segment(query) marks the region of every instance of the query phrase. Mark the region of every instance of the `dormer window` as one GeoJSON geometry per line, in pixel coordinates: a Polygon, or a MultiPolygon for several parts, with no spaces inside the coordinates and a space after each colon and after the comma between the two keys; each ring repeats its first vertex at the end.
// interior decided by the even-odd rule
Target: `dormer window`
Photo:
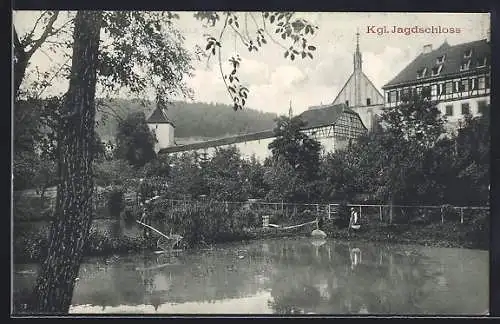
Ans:
{"type": "Polygon", "coordinates": [[[464,59],[469,59],[471,57],[472,53],[472,49],[469,49],[465,51],[464,54],[464,59]]]}
{"type": "Polygon", "coordinates": [[[486,66],[487,62],[487,58],[485,56],[482,60],[480,59],[478,60],[477,65],[476,67],[478,68],[486,66]]]}
{"type": "Polygon", "coordinates": [[[426,68],[423,68],[417,71],[417,79],[420,79],[425,77],[427,70],[426,68]]]}
{"type": "Polygon", "coordinates": [[[440,73],[442,69],[443,65],[438,65],[440,66],[435,66],[432,70],[432,76],[438,76],[440,73]]]}
{"type": "Polygon", "coordinates": [[[470,60],[467,61],[461,64],[460,71],[465,71],[469,70],[470,62],[470,60]]]}
{"type": "Polygon", "coordinates": [[[445,60],[445,55],[443,55],[438,57],[437,56],[436,63],[437,64],[443,64],[445,60]]]}

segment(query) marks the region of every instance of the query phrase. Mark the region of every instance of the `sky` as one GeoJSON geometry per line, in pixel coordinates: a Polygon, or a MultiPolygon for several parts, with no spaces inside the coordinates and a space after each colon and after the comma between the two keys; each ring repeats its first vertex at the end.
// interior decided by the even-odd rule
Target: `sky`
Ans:
{"type": "MultiPolygon", "coordinates": [[[[331,103],[353,71],[353,55],[356,44],[356,32],[359,31],[359,41],[363,59],[363,71],[379,90],[396,75],[422,51],[424,45],[429,44],[436,48],[446,41],[451,45],[487,38],[490,22],[489,13],[371,13],[297,12],[296,17],[306,19],[320,28],[308,42],[316,47],[314,59],[297,59],[293,61],[284,58],[284,49],[270,41],[258,52],[249,52],[234,33],[226,33],[222,41],[223,55],[223,63],[237,51],[242,59],[240,71],[240,80],[250,89],[247,107],[266,112],[281,114],[287,114],[291,104],[294,114],[299,113],[311,106],[331,103]],[[394,26],[400,29],[415,27],[441,29],[441,33],[393,33],[394,26]],[[387,33],[376,33],[385,26],[387,33]]],[[[194,61],[194,76],[188,79],[187,84],[193,89],[195,101],[231,104],[231,100],[224,86],[217,62],[212,59],[208,64],[206,60],[194,61]]],[[[179,12],[180,17],[175,23],[185,38],[186,49],[193,50],[196,45],[204,46],[206,42],[204,34],[218,35],[222,26],[205,27],[193,17],[193,12],[179,12]]],[[[62,55],[40,51],[33,56],[30,67],[32,72],[36,66],[42,71],[63,61],[62,55]]],[[[39,12],[14,12],[14,24],[19,34],[28,31],[39,12]]],[[[66,80],[59,80],[52,88],[47,90],[46,94],[58,94],[67,90],[68,84],[66,80]]],[[[244,24],[244,13],[240,13],[240,25],[244,24]]],[[[255,31],[249,18],[249,33],[255,31]]],[[[260,17],[260,13],[253,12],[253,17],[260,17]]],[[[277,34],[275,39],[280,40],[277,34]]]]}

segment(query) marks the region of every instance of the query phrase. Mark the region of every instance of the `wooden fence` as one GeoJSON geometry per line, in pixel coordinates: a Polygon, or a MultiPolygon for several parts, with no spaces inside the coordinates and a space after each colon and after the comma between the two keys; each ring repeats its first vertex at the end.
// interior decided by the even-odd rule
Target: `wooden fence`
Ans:
{"type": "Polygon", "coordinates": [[[317,203],[294,203],[254,201],[238,202],[198,200],[178,200],[168,199],[167,208],[180,208],[185,209],[194,204],[206,203],[212,205],[223,205],[227,211],[229,209],[233,210],[238,209],[251,211],[261,216],[266,215],[280,215],[283,219],[304,220],[321,215],[330,220],[342,218],[349,218],[351,208],[354,208],[358,214],[358,218],[361,223],[386,223],[391,224],[395,223],[430,222],[434,223],[438,222],[442,223],[450,221],[463,224],[489,212],[491,207],[487,206],[475,207],[469,206],[457,206],[443,205],[439,206],[425,205],[395,205],[369,204],[349,204],[343,205],[336,203],[325,204],[317,203]]]}

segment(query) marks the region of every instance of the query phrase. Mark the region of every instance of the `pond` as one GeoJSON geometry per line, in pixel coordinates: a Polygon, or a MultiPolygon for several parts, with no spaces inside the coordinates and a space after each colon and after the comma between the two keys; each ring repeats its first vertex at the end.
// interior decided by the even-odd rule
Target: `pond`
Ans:
{"type": "MultiPolygon", "coordinates": [[[[487,313],[489,305],[489,255],[487,251],[400,245],[388,245],[363,242],[342,242],[331,239],[323,240],[308,238],[281,238],[233,244],[218,245],[212,249],[181,252],[171,255],[149,253],[121,256],[115,255],[103,258],[87,258],[82,265],[74,293],[70,313],[96,313],[211,314],[331,314],[478,315],[487,313]]],[[[14,266],[14,291],[27,291],[33,287],[38,266],[31,264],[19,264],[14,266]]]]}

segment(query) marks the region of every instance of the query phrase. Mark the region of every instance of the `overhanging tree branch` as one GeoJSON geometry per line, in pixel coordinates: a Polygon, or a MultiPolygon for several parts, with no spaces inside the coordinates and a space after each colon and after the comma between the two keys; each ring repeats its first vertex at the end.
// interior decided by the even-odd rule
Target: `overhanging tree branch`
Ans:
{"type": "MultiPolygon", "coordinates": [[[[39,49],[45,41],[49,36],[53,35],[53,26],[58,17],[59,11],[55,11],[54,13],[49,20],[42,34],[38,39],[33,41],[32,44],[31,48],[26,53],[28,57],[31,57],[37,49],[39,49]]],[[[27,43],[26,46],[28,45],[27,43]]]]}

